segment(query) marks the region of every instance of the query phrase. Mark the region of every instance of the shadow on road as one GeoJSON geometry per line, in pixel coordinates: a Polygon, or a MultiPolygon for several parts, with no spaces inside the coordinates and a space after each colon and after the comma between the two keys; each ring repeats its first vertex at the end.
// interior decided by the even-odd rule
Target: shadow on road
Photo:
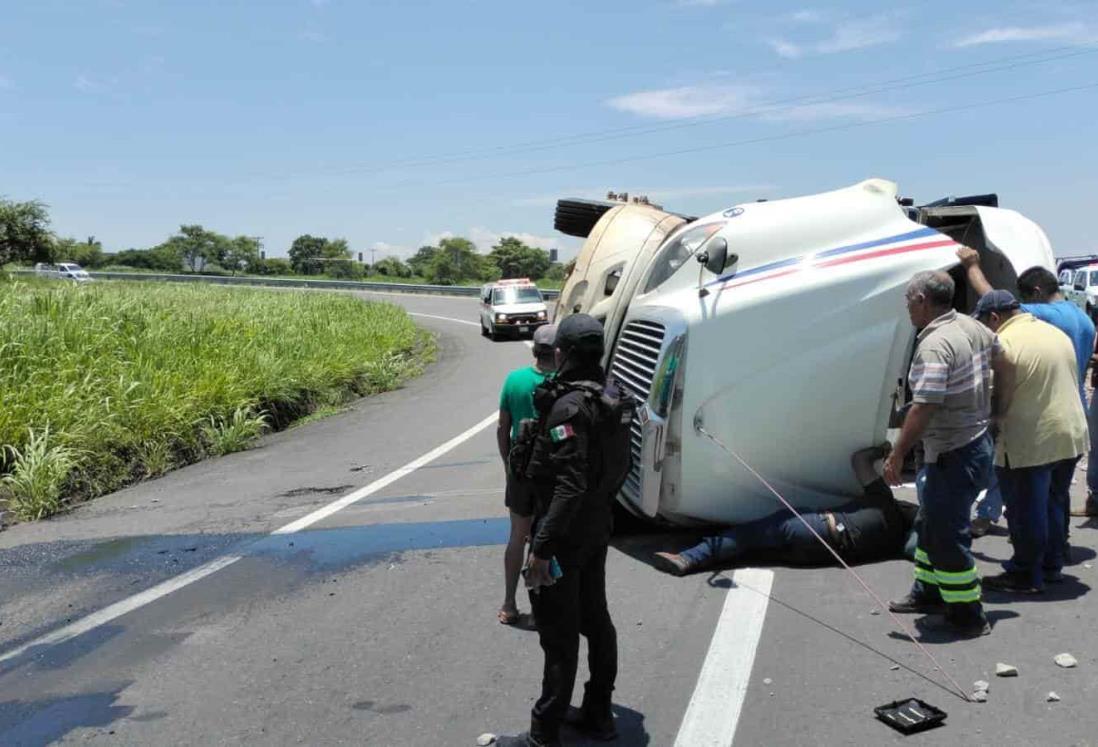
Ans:
{"type": "Polygon", "coordinates": [[[45,745],[58,741],[77,728],[106,726],[131,714],[134,707],[115,705],[120,693],[132,683],[119,682],[100,692],[53,696],[33,701],[11,701],[0,703],[0,724],[12,724],[0,730],[0,744],[11,745],[45,745]]]}

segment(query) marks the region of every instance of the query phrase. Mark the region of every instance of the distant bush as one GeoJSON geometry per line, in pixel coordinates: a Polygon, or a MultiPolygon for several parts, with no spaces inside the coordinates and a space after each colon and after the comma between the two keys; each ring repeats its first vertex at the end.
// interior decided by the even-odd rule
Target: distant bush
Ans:
{"type": "Polygon", "coordinates": [[[268,258],[260,261],[258,268],[259,274],[277,276],[293,275],[293,267],[288,259],[275,257],[277,258],[268,258]]]}
{"type": "Polygon", "coordinates": [[[413,274],[412,268],[397,257],[387,257],[374,264],[371,268],[371,273],[394,278],[410,278],[413,274]]]}

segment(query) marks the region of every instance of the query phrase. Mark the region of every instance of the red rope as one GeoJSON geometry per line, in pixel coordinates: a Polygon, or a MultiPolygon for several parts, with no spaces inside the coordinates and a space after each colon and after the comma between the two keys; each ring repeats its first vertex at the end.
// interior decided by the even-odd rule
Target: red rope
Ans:
{"type": "Polygon", "coordinates": [[[898,627],[948,680],[966,703],[970,700],[966,692],[948,672],[938,662],[928,649],[915,638],[908,628],[894,612],[880,598],[852,567],[816,531],[792,505],[760,474],[735,452],[706,430],[700,423],[695,423],[697,430],[708,438],[736,460],[766,487],[812,534],[858,582],[875,603],[886,611],[898,627]]]}

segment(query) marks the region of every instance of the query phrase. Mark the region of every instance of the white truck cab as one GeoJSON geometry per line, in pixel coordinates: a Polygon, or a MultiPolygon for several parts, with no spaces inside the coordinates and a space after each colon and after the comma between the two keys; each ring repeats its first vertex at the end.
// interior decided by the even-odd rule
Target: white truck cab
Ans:
{"type": "Polygon", "coordinates": [[[535,284],[527,278],[495,281],[482,286],[480,294],[480,324],[482,333],[494,340],[504,336],[518,337],[532,334],[535,328],[548,323],[548,311],[543,296],[535,284]]]}
{"type": "Polygon", "coordinates": [[[921,270],[946,270],[957,280],[956,309],[970,312],[977,299],[968,287],[955,253],[961,241],[980,252],[984,272],[995,287],[1014,287],[1018,274],[1033,265],[1055,268],[1050,243],[1038,226],[1014,211],[957,201],[918,208],[900,204],[894,182],[872,179],[844,189],[799,198],[740,204],[694,220],[641,205],[604,203],[600,213],[593,202],[587,226],[573,219],[582,209],[581,201],[558,202],[557,227],[588,238],[557,305],[558,320],[580,311],[605,319],[608,369],[643,405],[633,427],[633,468],[618,499],[631,512],[673,525],[746,522],[772,513],[780,507],[761,481],[704,436],[703,429],[731,448],[800,509],[834,509],[861,491],[848,465],[851,453],[885,441],[907,399],[905,380],[916,337],[904,304],[904,289],[911,276],[921,270]]]}
{"type": "Polygon", "coordinates": [[[1093,321],[1098,317],[1098,264],[1093,264],[1075,269],[1070,285],[1065,291],[1066,297],[1086,312],[1093,321]]]}
{"type": "Polygon", "coordinates": [[[71,262],[63,262],[55,264],[41,263],[36,263],[35,268],[36,275],[49,278],[70,280],[81,283],[88,282],[92,280],[91,276],[82,268],[78,264],[71,262]]]}

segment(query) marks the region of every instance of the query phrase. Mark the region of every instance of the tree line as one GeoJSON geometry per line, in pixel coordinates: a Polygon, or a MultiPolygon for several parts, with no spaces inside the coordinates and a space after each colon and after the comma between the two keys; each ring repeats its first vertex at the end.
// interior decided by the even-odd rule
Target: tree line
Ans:
{"type": "Polygon", "coordinates": [[[346,239],[304,235],[295,238],[288,250],[288,258],[266,257],[260,237],[224,235],[195,224],[185,225],[163,242],[150,248],[107,252],[93,236],[85,240],[56,236],[51,230],[47,206],[38,201],[16,202],[0,198],[0,267],[9,263],[24,263],[72,261],[91,269],[125,268],[174,273],[289,275],[324,276],[342,279],[356,279],[372,275],[398,280],[419,278],[431,283],[447,285],[519,277],[560,280],[564,277],[563,266],[550,260],[548,251],[527,245],[516,237],[503,237],[485,254],[480,253],[473,242],[463,237],[442,238],[436,245],[422,245],[408,261],[389,255],[371,265],[357,262],[346,239]]]}

